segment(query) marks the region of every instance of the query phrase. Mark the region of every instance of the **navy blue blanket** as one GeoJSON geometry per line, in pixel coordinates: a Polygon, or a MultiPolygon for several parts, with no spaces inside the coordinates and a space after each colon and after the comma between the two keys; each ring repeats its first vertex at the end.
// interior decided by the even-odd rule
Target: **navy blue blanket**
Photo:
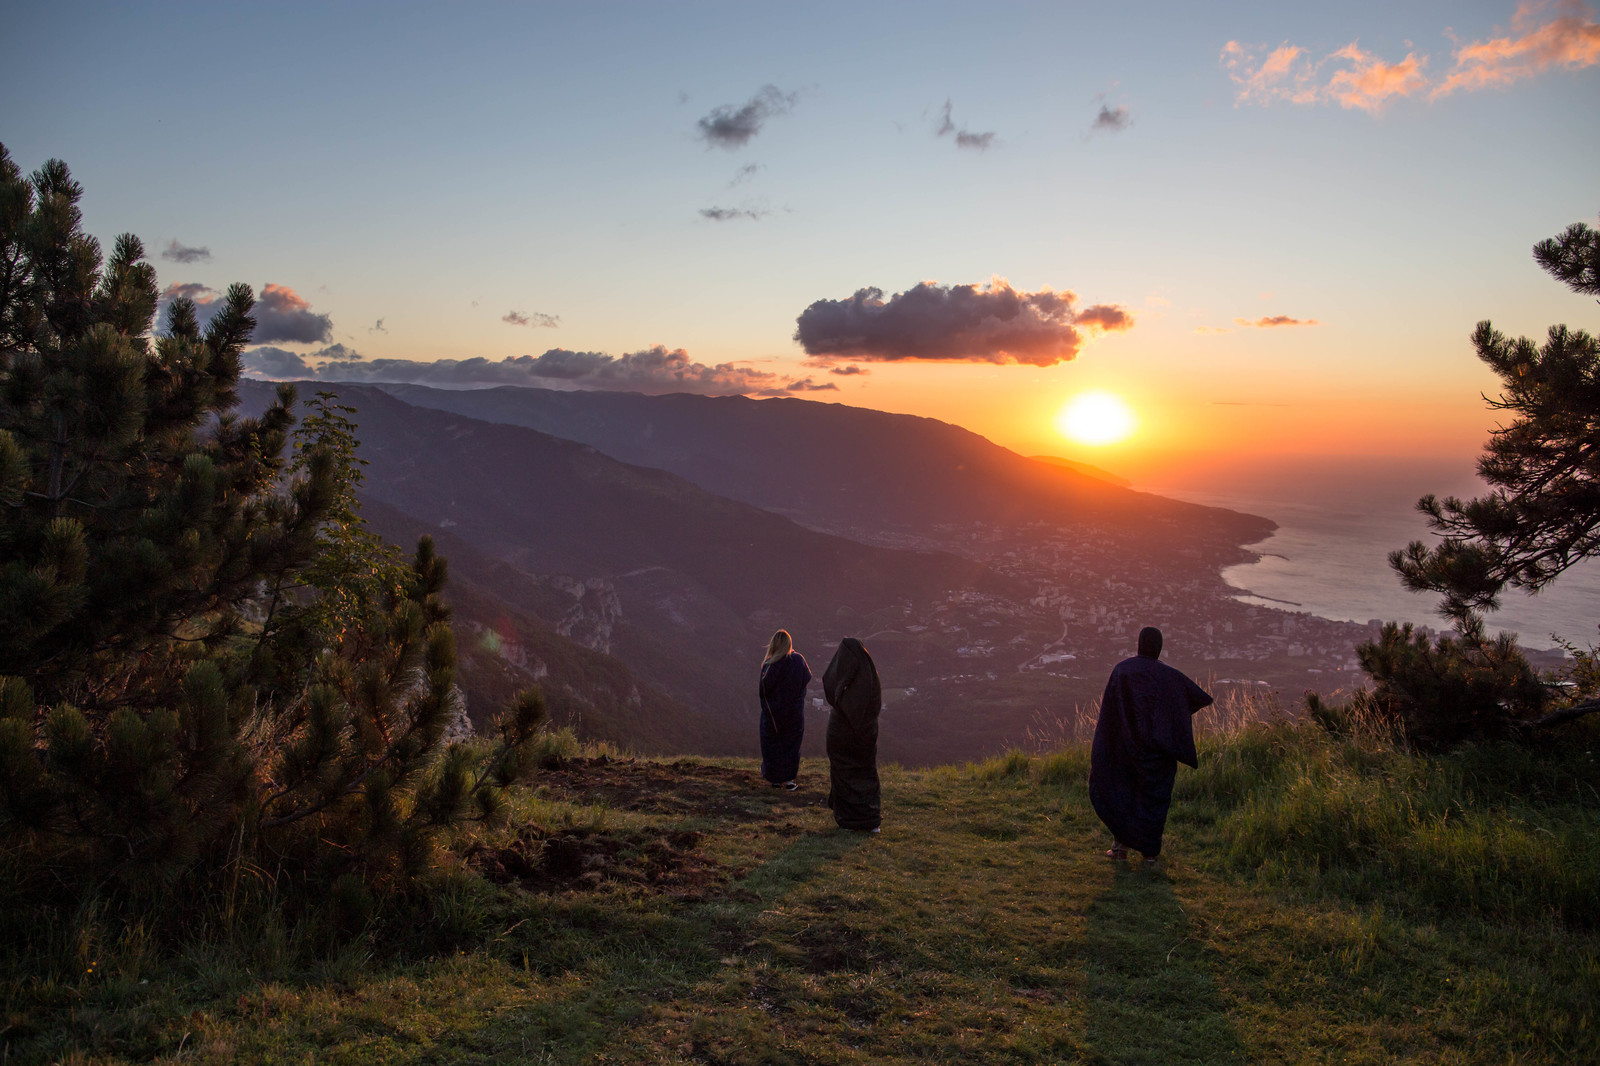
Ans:
{"type": "Polygon", "coordinates": [[[805,693],[812,674],[803,656],[796,651],[762,665],[759,692],[761,706],[760,737],[763,776],[771,783],[779,784],[794,780],[798,772],[805,723],[804,716],[805,693]]]}
{"type": "Polygon", "coordinates": [[[1197,766],[1191,716],[1214,700],[1181,672],[1143,654],[1119,663],[1113,670],[1103,695],[1091,755],[1090,798],[1095,811],[1119,842],[1152,858],[1159,854],[1178,762],[1197,766]]]}
{"type": "Polygon", "coordinates": [[[824,674],[824,694],[830,708],[826,737],[830,768],[830,790],[827,802],[841,828],[863,831],[877,829],[881,823],[881,791],[875,758],[882,701],[881,684],[873,660],[858,638],[844,638],[824,674]]]}

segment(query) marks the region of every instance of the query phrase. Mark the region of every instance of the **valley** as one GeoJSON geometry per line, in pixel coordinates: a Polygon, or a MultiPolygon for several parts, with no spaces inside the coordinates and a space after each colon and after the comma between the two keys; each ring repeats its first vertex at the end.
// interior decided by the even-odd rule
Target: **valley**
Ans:
{"type": "MultiPolygon", "coordinates": [[[[751,691],[761,649],[774,628],[787,628],[819,677],[840,638],[859,635],[874,654],[887,687],[883,758],[914,766],[965,760],[1014,746],[1079,739],[1111,665],[1130,654],[1138,628],[1155,624],[1166,633],[1167,660],[1210,687],[1242,690],[1293,715],[1305,689],[1330,693],[1360,683],[1354,650],[1370,627],[1239,602],[1219,574],[1274,528],[1266,519],[1142,494],[1065,465],[1027,459],[947,423],[815,402],[506,388],[456,392],[413,386],[337,385],[341,401],[356,408],[371,520],[382,535],[404,545],[429,532],[451,560],[469,713],[481,724],[517,686],[536,682],[547,690],[555,720],[588,736],[655,753],[741,754],[752,744],[751,691]]],[[[826,711],[813,684],[806,753],[820,754],[826,711]]],[[[268,385],[245,384],[246,408],[264,405],[268,385]]]]}

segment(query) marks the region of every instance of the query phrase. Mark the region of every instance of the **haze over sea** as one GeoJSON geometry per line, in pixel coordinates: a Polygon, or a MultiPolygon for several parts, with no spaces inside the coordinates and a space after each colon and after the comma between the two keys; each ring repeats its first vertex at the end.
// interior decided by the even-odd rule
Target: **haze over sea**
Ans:
{"type": "MultiPolygon", "coordinates": [[[[1226,507],[1271,518],[1280,528],[1266,540],[1251,546],[1262,558],[1224,571],[1225,580],[1240,590],[1242,602],[1306,611],[1330,619],[1366,622],[1374,618],[1415,622],[1443,629],[1447,625],[1434,611],[1436,596],[1407,592],[1387,564],[1387,554],[1416,539],[1436,543],[1415,503],[1424,493],[1470,497],[1484,491],[1468,460],[1457,462],[1408,458],[1360,459],[1319,457],[1285,459],[1206,472],[1183,485],[1140,484],[1139,489],[1198,503],[1226,507]]],[[[1494,628],[1518,633],[1528,647],[1548,647],[1554,637],[1585,647],[1596,644],[1600,609],[1600,561],[1591,561],[1570,570],[1537,597],[1511,592],[1489,620],[1494,628]]]]}

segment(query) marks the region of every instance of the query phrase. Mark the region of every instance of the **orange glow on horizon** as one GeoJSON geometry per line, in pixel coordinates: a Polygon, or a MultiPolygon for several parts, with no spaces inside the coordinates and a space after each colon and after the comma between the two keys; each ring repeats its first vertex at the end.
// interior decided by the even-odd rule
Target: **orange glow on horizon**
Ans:
{"type": "MultiPolygon", "coordinates": [[[[1479,397],[1498,388],[1491,372],[1457,352],[1460,343],[1442,343],[1436,356],[1415,371],[1393,360],[1386,389],[1375,396],[1367,368],[1311,375],[1299,360],[1261,363],[1246,348],[1285,341],[1271,331],[1257,331],[1228,351],[1184,347],[1216,343],[1207,337],[1189,342],[1186,323],[1142,347],[1127,349],[1112,359],[1083,360],[1045,369],[974,364],[875,363],[870,374],[839,379],[841,392],[815,394],[815,399],[939,420],[969,430],[1021,455],[1061,456],[1090,463],[1141,485],[1202,485],[1219,472],[1300,456],[1372,456],[1472,462],[1498,419],[1479,397]],[[1065,403],[1084,392],[1106,392],[1120,398],[1137,416],[1137,430],[1114,444],[1085,445],[1062,433],[1056,422],[1065,403]],[[1457,383],[1442,389],[1437,378],[1450,370],[1457,383]]],[[[1296,348],[1319,355],[1339,339],[1296,333],[1296,348]]]]}

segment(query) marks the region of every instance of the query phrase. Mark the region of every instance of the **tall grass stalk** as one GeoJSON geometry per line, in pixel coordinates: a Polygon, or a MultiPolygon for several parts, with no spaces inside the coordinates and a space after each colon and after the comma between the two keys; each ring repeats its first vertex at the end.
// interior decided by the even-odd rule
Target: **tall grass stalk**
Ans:
{"type": "MultiPolygon", "coordinates": [[[[1195,715],[1193,721],[1197,739],[1232,735],[1252,724],[1277,721],[1287,717],[1275,692],[1251,686],[1216,683],[1214,678],[1206,678],[1200,685],[1215,696],[1215,702],[1195,715]]],[[[1067,712],[1037,711],[1025,732],[1023,748],[1036,755],[1046,755],[1072,746],[1091,743],[1099,714],[1100,700],[1095,700],[1085,705],[1075,705],[1067,712]]]]}

